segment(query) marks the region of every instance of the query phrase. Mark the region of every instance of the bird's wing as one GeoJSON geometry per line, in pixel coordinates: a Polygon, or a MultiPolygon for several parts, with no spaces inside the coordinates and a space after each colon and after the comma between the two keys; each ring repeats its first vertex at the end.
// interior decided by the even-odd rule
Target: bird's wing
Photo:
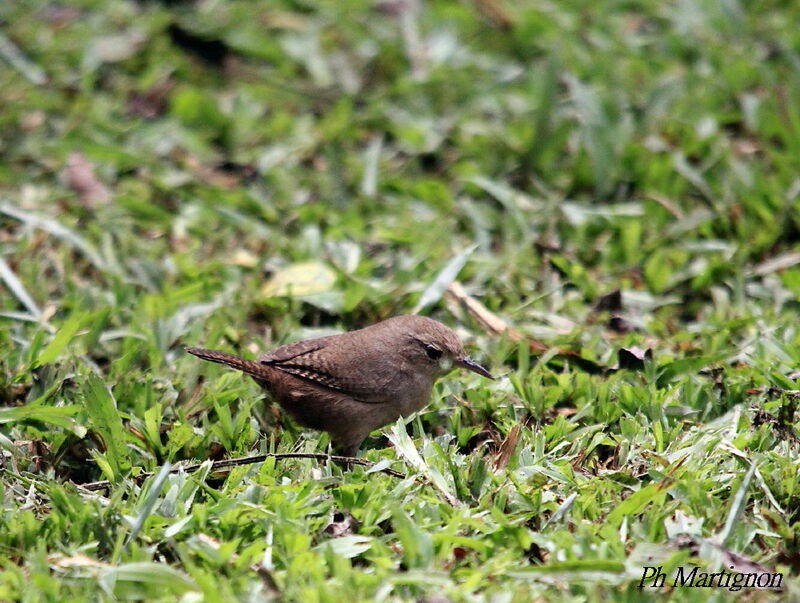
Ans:
{"type": "Polygon", "coordinates": [[[291,343],[272,350],[260,356],[257,361],[285,372],[342,393],[362,402],[371,403],[386,401],[386,393],[382,385],[384,376],[371,369],[370,354],[362,350],[352,350],[350,354],[342,354],[339,345],[327,337],[291,343]]]}

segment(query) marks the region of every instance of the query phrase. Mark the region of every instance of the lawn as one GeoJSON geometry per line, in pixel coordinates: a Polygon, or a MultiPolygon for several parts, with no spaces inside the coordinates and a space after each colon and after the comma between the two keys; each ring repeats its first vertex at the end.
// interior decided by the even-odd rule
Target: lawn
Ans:
{"type": "Polygon", "coordinates": [[[800,4],[796,2],[468,0],[233,0],[17,0],[0,6],[0,601],[126,600],[180,601],[657,601],[800,600],[800,4]],[[473,358],[499,377],[494,382],[461,370],[442,378],[423,412],[374,433],[349,469],[319,456],[331,452],[328,436],[296,427],[243,375],[185,354],[184,346],[212,347],[251,358],[282,343],[361,327],[409,312],[430,316],[457,330],[473,358]],[[735,587],[742,576],[780,576],[780,588],[735,587]],[[266,454],[266,460],[223,468],[212,461],[266,454]]]}

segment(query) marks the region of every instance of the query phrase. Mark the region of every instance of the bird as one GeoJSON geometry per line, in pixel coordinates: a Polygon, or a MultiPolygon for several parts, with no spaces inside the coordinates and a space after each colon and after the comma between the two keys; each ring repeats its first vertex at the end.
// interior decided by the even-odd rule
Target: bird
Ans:
{"type": "Polygon", "coordinates": [[[185,348],[186,352],[205,360],[226,365],[250,375],[301,426],[329,433],[332,441],[344,456],[355,456],[361,444],[370,432],[419,411],[427,404],[434,382],[453,368],[464,368],[490,379],[494,379],[490,372],[469,357],[456,333],[438,321],[420,315],[399,315],[357,330],[289,343],[262,354],[254,361],[221,351],[192,347],[185,348]]]}

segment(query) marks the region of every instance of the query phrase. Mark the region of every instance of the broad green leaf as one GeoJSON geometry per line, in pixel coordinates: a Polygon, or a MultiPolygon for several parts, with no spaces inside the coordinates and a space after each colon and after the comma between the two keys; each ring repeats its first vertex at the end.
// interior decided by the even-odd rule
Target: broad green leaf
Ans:
{"type": "Polygon", "coordinates": [[[63,324],[49,343],[39,354],[36,360],[36,366],[47,364],[54,362],[69,343],[81,326],[85,318],[86,314],[73,313],[63,324]]]}
{"type": "Polygon", "coordinates": [[[681,376],[688,374],[695,374],[701,369],[712,364],[722,361],[729,354],[725,353],[718,354],[681,358],[663,365],[658,368],[659,373],[657,383],[657,387],[665,387],[672,381],[681,376]]]}
{"type": "Polygon", "coordinates": [[[99,580],[100,585],[107,594],[129,599],[143,599],[162,598],[168,595],[179,595],[200,589],[192,579],[182,572],[168,565],[151,562],[133,562],[105,569],[100,573],[99,580]]]}
{"type": "Polygon", "coordinates": [[[413,440],[408,436],[402,416],[395,423],[387,434],[388,438],[400,453],[413,468],[427,476],[435,487],[439,490],[448,503],[454,506],[460,505],[459,501],[439,472],[431,468],[425,461],[419,453],[414,445],[413,440]]]}
{"type": "Polygon", "coordinates": [[[406,565],[410,568],[425,568],[429,566],[433,558],[434,549],[431,534],[422,528],[400,507],[392,507],[392,526],[403,548],[403,555],[406,565]]]}
{"type": "Polygon", "coordinates": [[[347,535],[325,541],[315,547],[314,550],[321,550],[325,548],[329,548],[337,555],[347,558],[353,558],[363,553],[371,548],[372,544],[372,538],[368,536],[356,535],[347,535]]]}
{"type": "Polygon", "coordinates": [[[79,412],[81,406],[77,405],[61,406],[56,407],[40,405],[28,405],[24,406],[0,408],[0,424],[13,421],[30,420],[35,420],[56,425],[75,431],[76,429],[84,431],[80,436],[85,435],[85,429],[79,426],[72,417],[79,412]]]}
{"type": "Polygon", "coordinates": [[[89,416],[91,425],[102,437],[106,446],[105,456],[113,473],[115,478],[119,478],[131,468],[126,433],[116,406],[116,402],[107,386],[96,374],[90,374],[84,385],[84,403],[89,416]]]}
{"type": "Polygon", "coordinates": [[[660,488],[659,484],[650,484],[633,493],[614,508],[608,516],[607,520],[610,524],[615,525],[619,523],[627,516],[633,515],[639,512],[647,505],[651,503],[656,504],[659,499],[663,497],[663,492],[660,488]]]}
{"type": "Polygon", "coordinates": [[[756,469],[755,463],[751,463],[750,467],[743,477],[735,494],[731,502],[724,527],[717,537],[720,544],[725,544],[734,531],[737,522],[748,500],[747,494],[754,474],[756,469]]]}

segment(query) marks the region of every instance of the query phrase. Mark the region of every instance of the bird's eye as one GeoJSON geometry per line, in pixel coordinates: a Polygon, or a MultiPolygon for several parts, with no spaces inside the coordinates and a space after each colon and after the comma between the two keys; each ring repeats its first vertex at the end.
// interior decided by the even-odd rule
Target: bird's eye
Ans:
{"type": "Polygon", "coordinates": [[[436,347],[430,344],[424,344],[425,351],[428,357],[433,360],[438,360],[442,355],[442,351],[436,347]]]}

